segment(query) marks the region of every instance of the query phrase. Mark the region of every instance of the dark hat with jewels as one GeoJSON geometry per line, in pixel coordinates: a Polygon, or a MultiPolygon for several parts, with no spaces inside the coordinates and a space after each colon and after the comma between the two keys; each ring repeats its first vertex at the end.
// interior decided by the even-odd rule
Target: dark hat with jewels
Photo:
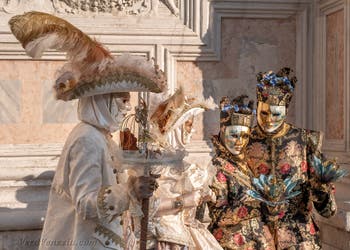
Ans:
{"type": "Polygon", "coordinates": [[[295,87],[297,80],[296,76],[289,76],[293,72],[289,67],[284,67],[276,73],[272,71],[265,72],[261,72],[257,74],[257,86],[256,90],[257,96],[257,100],[260,102],[269,103],[267,104],[278,106],[288,106],[292,98],[295,87]]]}
{"type": "Polygon", "coordinates": [[[220,105],[221,110],[220,115],[220,127],[226,126],[239,125],[243,126],[252,127],[253,123],[253,117],[255,113],[254,107],[254,101],[250,100],[247,95],[242,95],[235,98],[231,101],[227,96],[221,98],[220,105]]]}

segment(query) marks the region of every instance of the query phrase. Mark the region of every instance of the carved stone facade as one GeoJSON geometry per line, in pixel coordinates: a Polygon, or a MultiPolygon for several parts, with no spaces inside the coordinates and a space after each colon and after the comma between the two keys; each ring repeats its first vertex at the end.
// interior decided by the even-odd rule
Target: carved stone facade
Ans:
{"type": "MultiPolygon", "coordinates": [[[[322,65],[326,63],[326,37],[325,19],[331,21],[332,13],[338,15],[340,10],[344,11],[344,63],[349,63],[350,6],[344,0],[244,0],[94,0],[0,0],[0,108],[6,112],[0,112],[0,187],[0,249],[37,249],[27,240],[35,240],[39,237],[47,202],[47,195],[55,166],[64,140],[77,121],[75,114],[76,103],[59,103],[54,100],[51,89],[55,71],[63,62],[64,54],[51,51],[46,52],[42,61],[31,61],[9,31],[7,21],[12,15],[34,10],[55,13],[71,22],[106,45],[116,55],[126,52],[153,58],[167,74],[170,92],[182,85],[191,95],[207,97],[212,94],[217,102],[222,94],[235,95],[238,91],[252,94],[255,82],[253,75],[258,71],[264,71],[267,67],[275,70],[284,62],[294,67],[299,80],[294,100],[295,110],[291,119],[299,126],[323,130],[326,126],[326,89],[324,72],[330,72],[322,65]],[[21,230],[16,232],[4,232],[8,230],[21,230]]],[[[323,221],[325,245],[324,249],[344,249],[345,241],[349,242],[350,220],[350,198],[346,192],[350,185],[350,177],[346,179],[336,187],[341,190],[338,196],[340,207],[337,217],[331,220],[323,221]],[[335,243],[328,237],[336,230],[342,234],[343,243],[335,243]]],[[[334,70],[345,75],[343,84],[342,119],[344,126],[339,126],[343,131],[342,140],[326,142],[329,156],[338,156],[341,164],[350,170],[350,122],[350,88],[345,84],[350,81],[349,64],[343,64],[344,71],[334,70]]],[[[217,133],[218,119],[216,111],[204,115],[195,125],[197,131],[194,137],[195,141],[189,148],[191,160],[201,159],[203,164],[209,161],[211,149],[206,141],[211,133],[217,133]]]]}
{"type": "MultiPolygon", "coordinates": [[[[0,9],[5,12],[11,14],[24,12],[25,11],[36,10],[76,15],[102,15],[107,14],[127,16],[144,15],[158,15],[159,0],[29,0],[25,1],[15,0],[2,0],[0,3],[0,9]]],[[[178,1],[172,0],[163,0],[164,3],[175,16],[179,15],[178,1]]]]}
{"type": "Polygon", "coordinates": [[[149,13],[154,6],[152,6],[152,0],[75,0],[52,0],[54,8],[59,12],[75,14],[97,13],[102,14],[109,13],[117,15],[119,14],[132,15],[139,15],[149,13]]]}

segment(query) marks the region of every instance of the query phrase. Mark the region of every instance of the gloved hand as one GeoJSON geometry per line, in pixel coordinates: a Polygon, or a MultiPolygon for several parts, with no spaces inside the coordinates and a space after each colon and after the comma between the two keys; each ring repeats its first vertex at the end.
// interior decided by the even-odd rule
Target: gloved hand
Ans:
{"type": "Polygon", "coordinates": [[[215,203],[217,198],[215,194],[211,189],[207,188],[207,189],[202,190],[201,194],[202,196],[202,201],[205,202],[210,202],[215,203]]]}
{"type": "Polygon", "coordinates": [[[159,177],[159,175],[150,175],[150,176],[130,177],[129,181],[131,182],[131,185],[134,190],[136,196],[138,200],[140,200],[151,197],[153,194],[153,192],[157,189],[158,185],[155,179],[159,177]]]}
{"type": "Polygon", "coordinates": [[[201,202],[202,195],[200,190],[196,190],[191,192],[190,192],[183,195],[182,196],[184,207],[197,207],[201,202]]]}
{"type": "Polygon", "coordinates": [[[323,161],[319,158],[315,156],[314,155],[312,159],[312,164],[315,171],[316,181],[320,183],[321,184],[327,184],[335,182],[349,174],[348,173],[345,169],[340,169],[338,163],[337,165],[335,161],[323,161]]]}

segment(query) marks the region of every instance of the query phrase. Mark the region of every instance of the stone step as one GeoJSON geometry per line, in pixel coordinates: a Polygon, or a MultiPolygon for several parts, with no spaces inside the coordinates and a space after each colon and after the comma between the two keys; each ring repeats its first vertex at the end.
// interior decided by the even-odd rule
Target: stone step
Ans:
{"type": "Polygon", "coordinates": [[[41,234],[41,230],[29,230],[27,231],[4,231],[0,232],[0,249],[3,250],[37,250],[38,248],[41,234]]]}
{"type": "Polygon", "coordinates": [[[38,156],[59,156],[63,147],[63,144],[59,143],[56,144],[0,144],[0,158],[7,157],[20,157],[31,156],[29,157],[38,156]]]}
{"type": "Polygon", "coordinates": [[[44,218],[46,214],[46,209],[40,209],[42,210],[26,208],[24,209],[18,209],[4,210],[0,210],[0,231],[19,230],[26,230],[41,229],[44,222],[44,218]]]}
{"type": "Polygon", "coordinates": [[[56,168],[57,163],[53,163],[51,164],[55,166],[47,167],[34,167],[30,166],[26,167],[16,167],[9,165],[6,167],[0,167],[0,185],[5,185],[6,181],[27,181],[27,184],[30,184],[29,180],[34,180],[38,179],[43,180],[50,180],[53,178],[54,172],[56,168]]]}

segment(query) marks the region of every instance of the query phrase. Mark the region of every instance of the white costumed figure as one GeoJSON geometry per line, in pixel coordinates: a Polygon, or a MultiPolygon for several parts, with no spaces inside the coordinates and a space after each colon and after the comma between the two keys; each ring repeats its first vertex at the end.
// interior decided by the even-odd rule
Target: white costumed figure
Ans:
{"type": "Polygon", "coordinates": [[[39,249],[125,249],[125,244],[121,222],[121,214],[128,209],[131,203],[134,207],[139,200],[151,196],[155,186],[155,178],[142,176],[128,179],[124,184],[119,182],[119,167],[116,161],[116,146],[111,137],[111,133],[117,130],[126,113],[130,108],[130,91],[140,91],[161,92],[165,87],[165,76],[149,61],[142,57],[136,57],[129,55],[113,57],[109,51],[74,26],[62,19],[45,13],[35,12],[31,12],[11,18],[9,24],[13,33],[31,57],[39,58],[45,50],[52,49],[67,52],[68,61],[59,72],[58,78],[54,87],[57,98],[66,101],[79,98],[78,115],[81,122],[75,127],[68,137],[62,152],[53,181],[39,249]]]}
{"type": "MultiPolygon", "coordinates": [[[[222,249],[211,233],[207,230],[205,225],[195,219],[196,209],[203,201],[215,199],[214,195],[209,188],[210,181],[216,170],[210,171],[207,167],[189,163],[183,160],[186,154],[184,146],[188,141],[191,134],[193,118],[208,109],[214,109],[216,106],[211,98],[204,101],[198,101],[194,99],[186,99],[181,87],[174,95],[159,104],[154,108],[150,107],[151,118],[150,116],[149,142],[152,152],[149,160],[151,173],[161,176],[157,179],[158,187],[150,199],[147,249],[206,249],[211,250],[222,249]]],[[[131,208],[129,216],[125,217],[125,229],[127,241],[126,249],[138,250],[140,234],[140,218],[131,208]]],[[[136,157],[137,153],[124,152],[125,161],[131,165],[131,161],[137,162],[136,157]]]]}

